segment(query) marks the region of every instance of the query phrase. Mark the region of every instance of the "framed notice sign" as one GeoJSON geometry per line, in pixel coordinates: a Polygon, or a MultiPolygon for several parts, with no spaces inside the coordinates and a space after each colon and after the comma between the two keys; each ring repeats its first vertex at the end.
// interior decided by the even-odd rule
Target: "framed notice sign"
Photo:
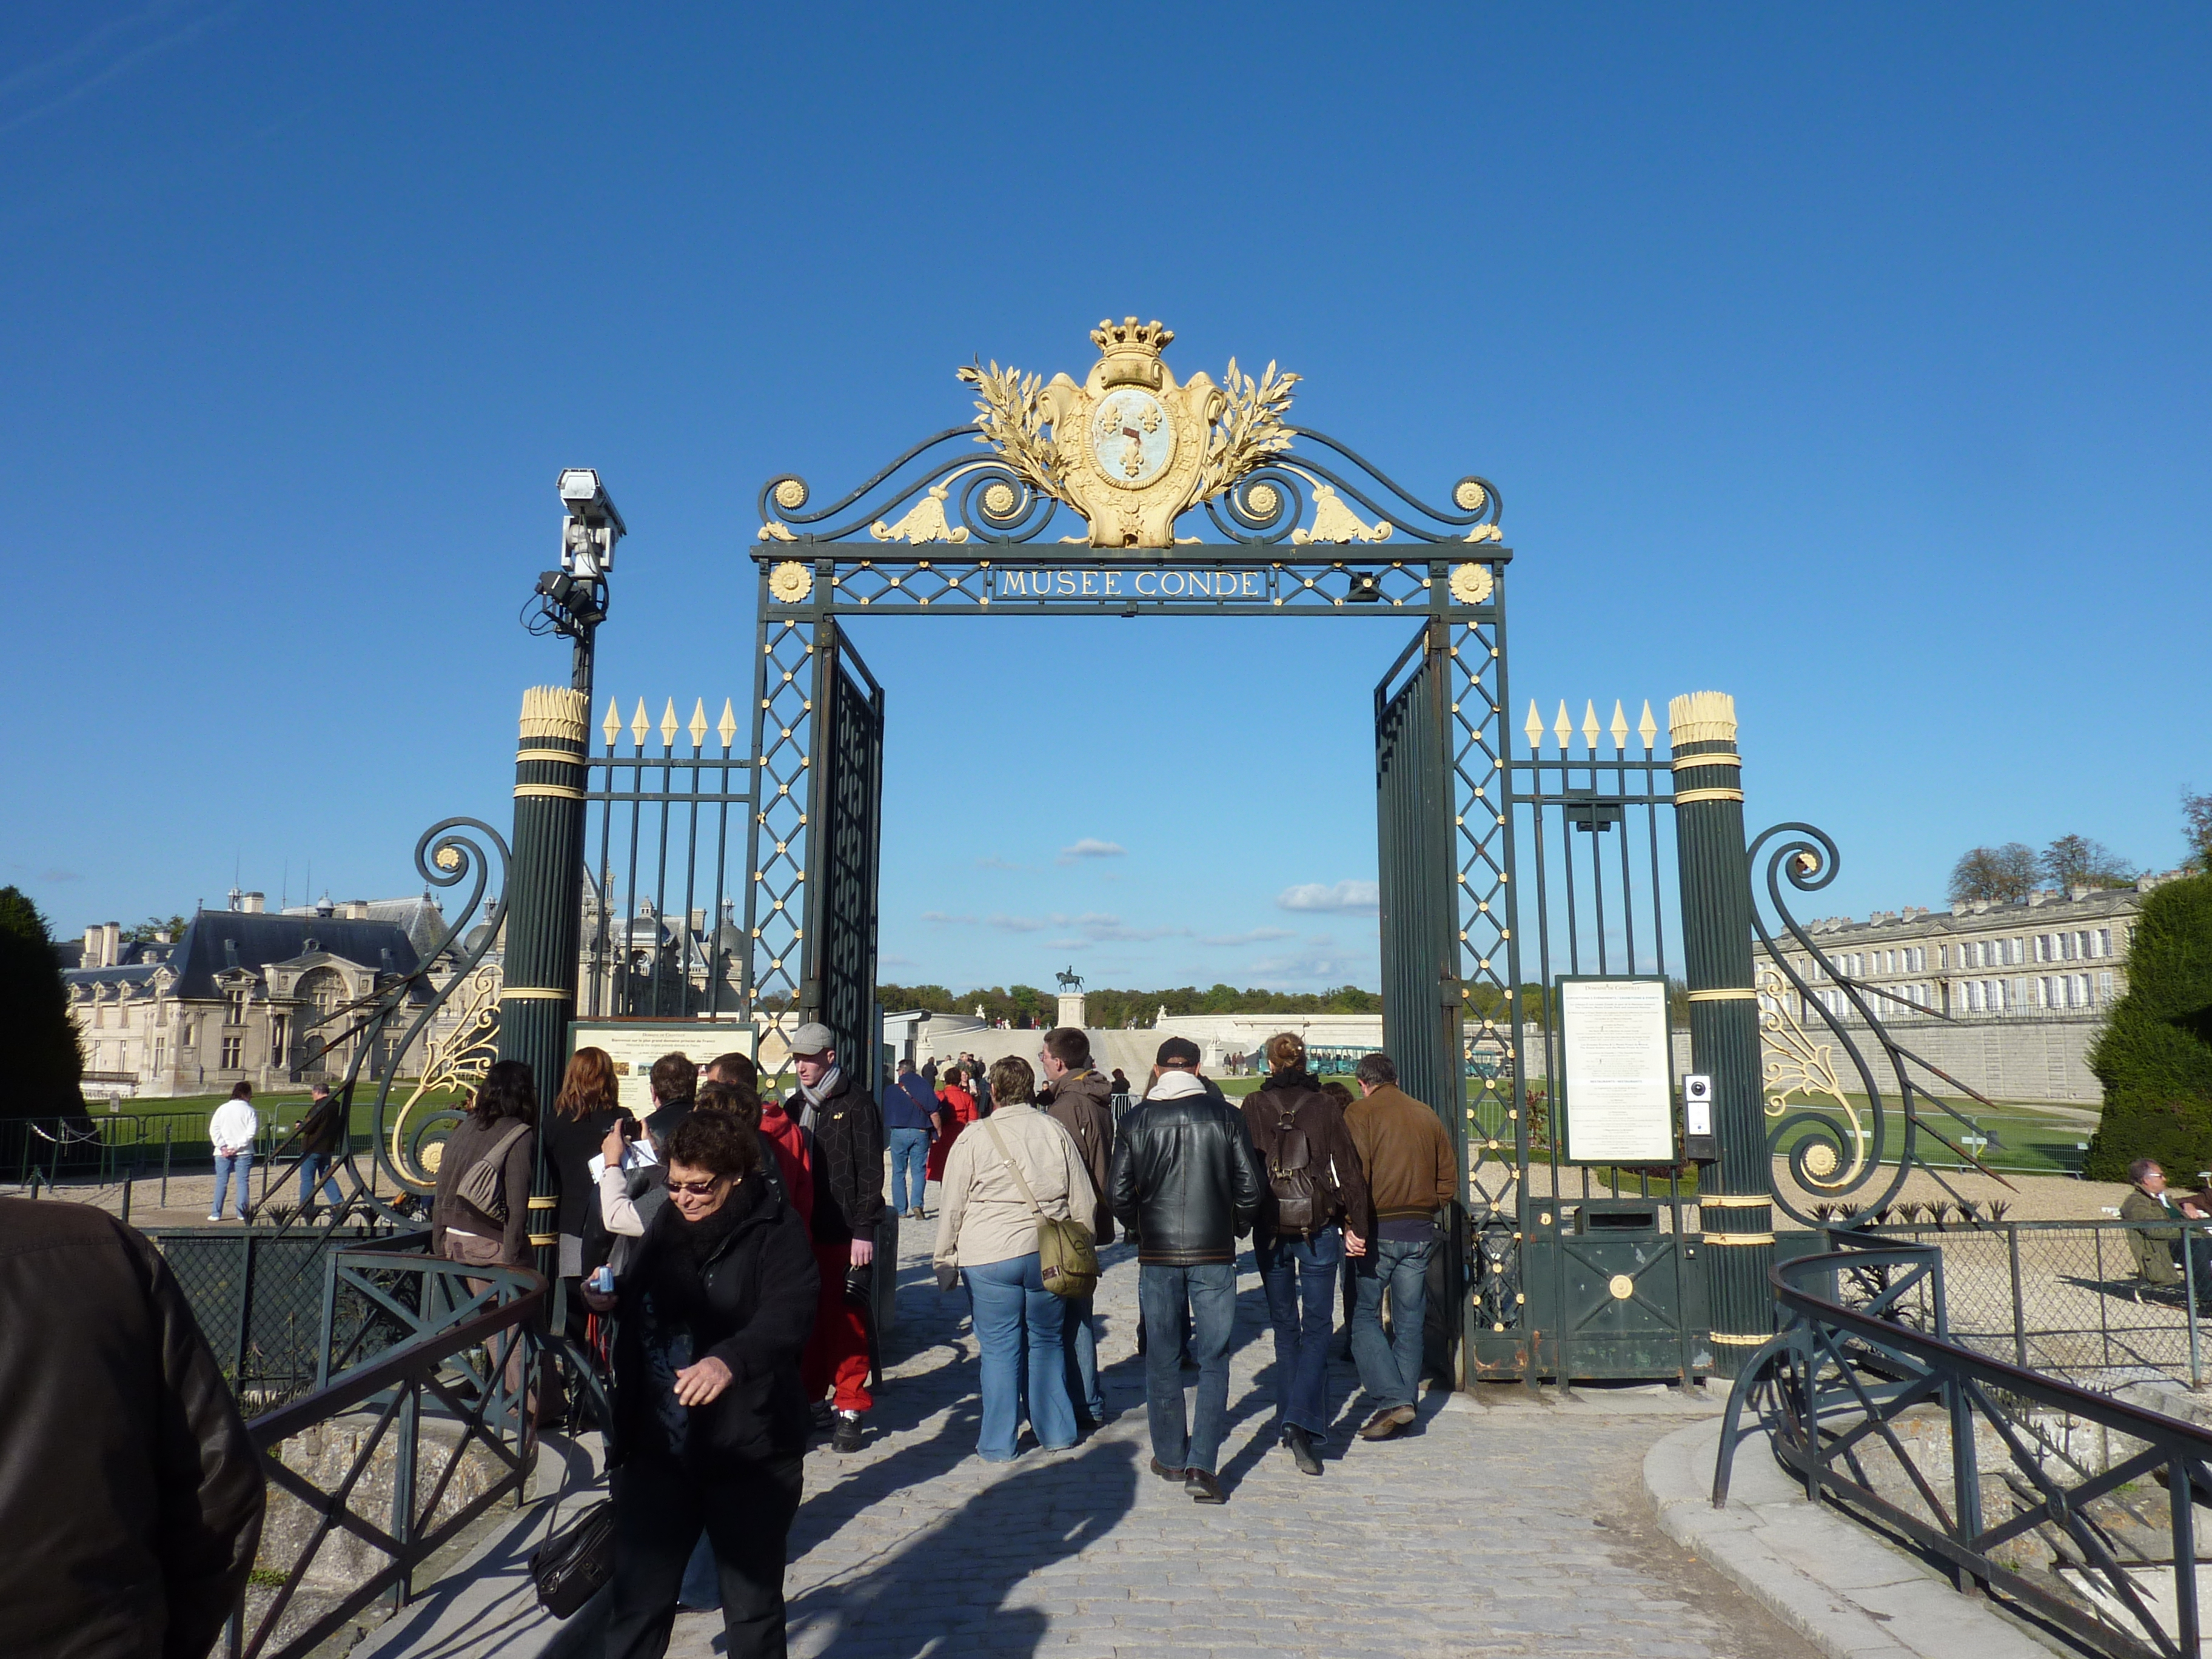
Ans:
{"type": "Polygon", "coordinates": [[[1565,1161],[1575,1164],[1672,1164],[1676,1158],[1667,981],[1662,976],[1560,976],[1558,980],[1561,1062],[1558,1114],[1564,1124],[1565,1161]]]}
{"type": "Polygon", "coordinates": [[[643,1019],[623,1021],[572,1021],[569,1027],[569,1051],[572,1055],[580,1047],[596,1047],[606,1051],[613,1063],[621,1105],[640,1118],[652,1112],[648,1076],[654,1061],[671,1053],[681,1053],[702,1068],[720,1055],[732,1051],[757,1057],[758,1032],[750,1022],[667,1019],[643,1019]]]}

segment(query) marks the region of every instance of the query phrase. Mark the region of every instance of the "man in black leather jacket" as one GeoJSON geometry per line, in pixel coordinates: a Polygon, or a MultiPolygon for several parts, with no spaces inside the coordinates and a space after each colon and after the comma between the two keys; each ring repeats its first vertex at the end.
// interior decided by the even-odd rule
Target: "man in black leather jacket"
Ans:
{"type": "Polygon", "coordinates": [[[1158,1048],[1153,1083],[1145,1100],[1123,1118],[1109,1178],[1113,1212],[1139,1244],[1140,1306],[1146,1328],[1154,1334],[1180,1331],[1188,1316],[1193,1326],[1190,1350],[1200,1369],[1195,1420],[1186,1419],[1176,1345],[1157,1339],[1147,1346],[1146,1358],[1152,1472],[1181,1483],[1198,1503],[1225,1502],[1215,1470],[1227,1424],[1228,1353],[1235,1318],[1237,1239],[1250,1231],[1265,1190],[1263,1172],[1243,1118],[1198,1075],[1199,1050],[1187,1039],[1169,1038],[1158,1048]]]}
{"type": "Polygon", "coordinates": [[[5,1609],[4,1650],[14,1659],[126,1654],[149,1659],[205,1659],[255,1561],[265,1500],[262,1468],[230,1393],[185,1299],[161,1256],[143,1236],[86,1205],[0,1199],[0,1609],[5,1609]]]}

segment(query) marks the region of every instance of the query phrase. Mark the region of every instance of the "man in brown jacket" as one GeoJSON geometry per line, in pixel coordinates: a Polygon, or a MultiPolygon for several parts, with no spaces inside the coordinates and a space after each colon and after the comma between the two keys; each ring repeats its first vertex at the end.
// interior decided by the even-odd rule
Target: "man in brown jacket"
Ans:
{"type": "Polygon", "coordinates": [[[1364,1056],[1353,1073],[1363,1097],[1345,1114],[1345,1122],[1365,1175],[1370,1212],[1367,1225],[1355,1229],[1365,1239],[1366,1249],[1355,1256],[1355,1300],[1351,1345],[1362,1383],[1376,1407],[1358,1434],[1366,1440],[1386,1439],[1416,1419],[1414,1403],[1421,1375],[1427,1270],[1436,1242],[1435,1214],[1455,1200],[1458,1188],[1453,1145],[1434,1110],[1398,1090],[1395,1064],[1384,1054],[1364,1056]],[[1386,1339],[1381,1326],[1382,1300],[1387,1288],[1391,1305],[1392,1334],[1386,1339]]]}
{"type": "MultiPolygon", "coordinates": [[[[1097,1245],[1112,1242],[1114,1218],[1107,1197],[1113,1134],[1110,1082],[1093,1068],[1087,1038],[1083,1030],[1062,1027],[1046,1032],[1039,1058],[1048,1085],[1042,1103],[1045,1109],[1073,1138],[1098,1198],[1090,1222],[1097,1245]]],[[[1107,1420],[1097,1362],[1097,1328],[1091,1297],[1064,1299],[1069,1392],[1077,1409],[1079,1428],[1086,1430],[1107,1420]]]]}

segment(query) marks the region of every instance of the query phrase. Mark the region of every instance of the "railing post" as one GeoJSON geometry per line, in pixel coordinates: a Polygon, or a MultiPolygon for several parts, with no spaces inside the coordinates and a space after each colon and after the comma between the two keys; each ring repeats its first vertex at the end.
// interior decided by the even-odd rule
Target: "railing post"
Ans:
{"type": "Polygon", "coordinates": [[[2169,1462],[2169,1494],[2179,1629],[2174,1647],[2182,1654],[2193,1655],[2200,1652],[2200,1610],[2198,1602],[2193,1529],[2193,1497],[2191,1459],[2177,1450],[2169,1462]]]}
{"type": "Polygon", "coordinates": [[[2019,1223],[2008,1224],[2008,1259],[2014,1321],[2014,1363],[2025,1370],[2027,1364],[2025,1335],[2025,1323],[2019,1223]]]}
{"type": "Polygon", "coordinates": [[[2190,1387],[2193,1392],[2201,1388],[2200,1340],[2197,1291],[2194,1274],[2195,1242],[2185,1224],[2182,1230],[2182,1255],[2185,1276],[2185,1316],[2189,1336],[2190,1387]]]}
{"type": "Polygon", "coordinates": [[[414,1510],[421,1383],[412,1376],[402,1384],[392,1489],[392,1534],[398,1548],[392,1603],[395,1611],[405,1606],[411,1596],[411,1577],[416,1536],[414,1510]]]}
{"type": "MultiPolygon", "coordinates": [[[[558,1091],[565,1067],[568,1027],[575,1012],[585,835],[587,690],[535,686],[524,692],[517,758],[514,830],[497,1057],[527,1063],[535,1075],[542,1124],[558,1091]]],[[[557,1235],[550,1225],[554,1207],[543,1133],[538,1137],[529,1238],[540,1272],[555,1278],[557,1235]]]]}
{"type": "Polygon", "coordinates": [[[1744,833],[1741,764],[1733,697],[1718,692],[1698,692],[1674,698],[1669,708],[1684,950],[1693,1069],[1712,1079],[1719,1162],[1702,1166],[1699,1202],[1717,1376],[1734,1377],[1744,1358],[1771,1335],[1775,1326],[1766,1275],[1774,1260],[1770,1171],[1761,1091],[1760,1048],[1752,948],[1751,876],[1744,833]]]}

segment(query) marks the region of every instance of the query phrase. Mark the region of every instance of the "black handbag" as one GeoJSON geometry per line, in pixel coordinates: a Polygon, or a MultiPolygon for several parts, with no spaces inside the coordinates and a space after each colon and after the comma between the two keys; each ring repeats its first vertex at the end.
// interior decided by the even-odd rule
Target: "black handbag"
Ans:
{"type": "Polygon", "coordinates": [[[532,1552],[528,1563],[538,1602],[559,1620],[568,1618],[611,1579],[614,1566],[613,1510],[611,1500],[601,1500],[532,1552]]]}

